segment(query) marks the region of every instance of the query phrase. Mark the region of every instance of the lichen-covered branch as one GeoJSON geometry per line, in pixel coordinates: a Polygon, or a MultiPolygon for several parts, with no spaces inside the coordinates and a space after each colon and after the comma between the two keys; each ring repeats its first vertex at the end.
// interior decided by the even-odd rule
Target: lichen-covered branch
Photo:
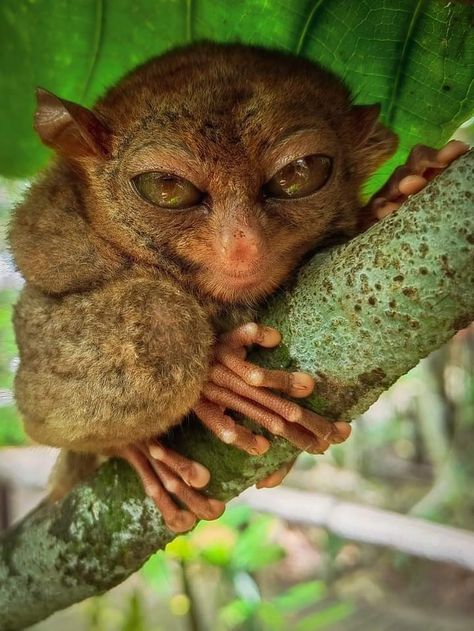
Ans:
{"type": "MultiPolygon", "coordinates": [[[[260,353],[258,360],[270,366],[293,367],[315,373],[319,385],[309,405],[331,417],[353,418],[375,401],[379,394],[421,359],[474,319],[474,222],[473,191],[474,155],[472,151],[454,164],[396,214],[349,243],[317,257],[302,270],[294,286],[275,298],[261,317],[284,332],[284,344],[276,351],[260,353]]],[[[21,629],[64,607],[113,587],[139,568],[148,556],[171,540],[173,535],[164,528],[158,512],[144,495],[135,476],[125,463],[115,461],[107,463],[88,484],[83,484],[54,506],[41,505],[6,534],[0,544],[0,618],[3,631],[21,629]]],[[[171,444],[209,467],[213,474],[209,493],[227,500],[251,485],[296,453],[284,440],[274,440],[271,450],[263,457],[250,457],[217,441],[196,422],[170,436],[171,444]]]]}

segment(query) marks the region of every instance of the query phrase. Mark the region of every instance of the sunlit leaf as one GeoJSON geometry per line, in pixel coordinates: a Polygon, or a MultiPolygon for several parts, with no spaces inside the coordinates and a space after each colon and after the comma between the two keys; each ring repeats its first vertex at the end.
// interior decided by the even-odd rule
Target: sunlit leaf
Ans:
{"type": "Polygon", "coordinates": [[[230,547],[221,542],[217,542],[213,545],[208,547],[200,552],[201,559],[211,565],[215,565],[220,567],[227,566],[231,562],[232,556],[232,547],[230,547]]]}
{"type": "Polygon", "coordinates": [[[197,553],[196,549],[193,545],[191,538],[186,536],[178,536],[168,544],[165,549],[165,554],[171,558],[180,559],[178,560],[188,561],[196,557],[197,553]]]}

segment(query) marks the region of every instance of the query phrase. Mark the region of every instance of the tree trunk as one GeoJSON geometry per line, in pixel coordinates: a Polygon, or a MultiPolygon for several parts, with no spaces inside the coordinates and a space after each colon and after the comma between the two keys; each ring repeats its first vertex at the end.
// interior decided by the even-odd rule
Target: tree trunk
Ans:
{"type": "MultiPolygon", "coordinates": [[[[474,267],[473,263],[474,217],[472,191],[474,155],[471,151],[432,182],[422,193],[410,199],[400,211],[347,244],[315,257],[299,274],[294,286],[272,300],[261,319],[281,329],[285,340],[278,350],[258,353],[258,361],[268,366],[304,370],[317,375],[317,389],[309,404],[311,408],[334,418],[353,418],[365,410],[394,381],[474,318],[474,267]]],[[[41,505],[5,534],[0,545],[0,613],[3,631],[20,629],[89,596],[103,593],[135,572],[151,554],[173,539],[150,500],[145,498],[136,476],[124,462],[112,461],[103,466],[96,476],[53,506],[41,505]]],[[[216,440],[197,423],[191,423],[170,437],[171,445],[209,467],[213,476],[208,490],[213,496],[229,500],[296,454],[296,450],[282,439],[275,439],[267,455],[253,458],[216,440]]]]}

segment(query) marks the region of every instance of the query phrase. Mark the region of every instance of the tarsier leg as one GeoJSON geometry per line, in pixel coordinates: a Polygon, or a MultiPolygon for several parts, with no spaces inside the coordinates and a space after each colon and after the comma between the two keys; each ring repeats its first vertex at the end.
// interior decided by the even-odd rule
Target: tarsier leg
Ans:
{"type": "Polygon", "coordinates": [[[129,462],[139,475],[146,493],[153,501],[162,514],[167,527],[174,532],[185,532],[194,526],[197,518],[212,520],[217,518],[224,512],[225,504],[217,500],[209,498],[195,490],[201,488],[206,485],[210,477],[209,471],[203,466],[190,460],[157,442],[156,440],[146,445],[134,445],[128,447],[119,454],[129,462]],[[186,506],[188,510],[178,507],[171,494],[186,506]]]}
{"type": "Polygon", "coordinates": [[[225,442],[252,454],[264,453],[269,445],[266,439],[237,424],[225,413],[226,409],[242,413],[262,426],[272,434],[284,437],[300,449],[315,453],[321,453],[332,443],[340,443],[350,435],[350,424],[343,422],[332,422],[321,416],[275,394],[270,390],[278,390],[292,397],[304,397],[310,395],[315,385],[312,377],[306,373],[266,370],[245,360],[245,346],[255,344],[269,348],[277,345],[281,339],[279,332],[272,328],[248,323],[222,336],[215,350],[215,361],[211,369],[208,383],[204,386],[201,399],[193,410],[203,423],[225,442]]]}
{"type": "Polygon", "coordinates": [[[373,196],[368,205],[371,216],[375,219],[381,219],[398,209],[408,197],[421,191],[426,185],[432,179],[456,159],[468,151],[469,147],[465,143],[454,140],[449,142],[442,148],[438,150],[422,145],[415,146],[411,151],[405,164],[397,168],[383,187],[373,196]]]}

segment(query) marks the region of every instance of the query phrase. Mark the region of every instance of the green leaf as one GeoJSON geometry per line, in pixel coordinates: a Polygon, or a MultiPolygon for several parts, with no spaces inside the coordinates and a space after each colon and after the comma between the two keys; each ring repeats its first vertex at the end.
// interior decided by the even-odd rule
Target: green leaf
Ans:
{"type": "Polygon", "coordinates": [[[184,535],[178,536],[167,545],[165,549],[165,553],[168,557],[188,562],[197,556],[197,551],[194,545],[193,545],[191,537],[184,535]]]}
{"type": "Polygon", "coordinates": [[[220,609],[219,614],[219,619],[224,625],[224,629],[233,629],[242,624],[254,614],[257,608],[259,603],[254,603],[243,600],[236,599],[220,609]]]}
{"type": "Polygon", "coordinates": [[[218,520],[211,522],[201,522],[188,537],[195,551],[197,558],[209,564],[224,567],[229,566],[232,559],[235,546],[238,536],[238,531],[224,523],[221,516],[218,520]]]}
{"type": "Polygon", "coordinates": [[[16,292],[7,290],[0,291],[0,389],[12,387],[14,375],[11,368],[11,362],[17,355],[17,348],[15,340],[12,319],[12,308],[17,296],[16,292]]]}
{"type": "Polygon", "coordinates": [[[260,623],[257,628],[262,631],[267,629],[273,631],[282,631],[288,627],[282,614],[274,604],[273,602],[263,601],[259,605],[256,613],[256,617],[260,623]]]}
{"type": "Polygon", "coordinates": [[[9,406],[1,407],[0,405],[0,446],[14,446],[24,444],[26,440],[24,431],[16,410],[14,406],[9,406]]]}
{"type": "Polygon", "coordinates": [[[275,562],[279,560],[284,556],[284,552],[280,546],[268,542],[271,527],[274,523],[274,518],[262,516],[258,518],[245,529],[240,536],[234,549],[233,559],[232,564],[235,569],[240,569],[251,572],[275,562]]]}
{"type": "Polygon", "coordinates": [[[232,547],[221,542],[218,542],[214,545],[209,545],[200,552],[200,558],[208,564],[220,567],[225,567],[230,564],[232,557],[232,547]]]}
{"type": "Polygon", "coordinates": [[[248,506],[238,504],[234,505],[231,505],[227,507],[223,515],[219,518],[218,523],[223,524],[231,528],[236,529],[247,524],[250,519],[252,515],[252,509],[248,506]]]}
{"type": "Polygon", "coordinates": [[[165,594],[169,594],[171,590],[172,579],[169,561],[163,551],[160,551],[151,556],[143,566],[140,571],[142,575],[148,583],[154,587],[158,593],[165,594]]]}
{"type": "Polygon", "coordinates": [[[329,628],[333,625],[346,619],[352,615],[355,609],[353,605],[349,603],[338,603],[316,613],[310,615],[298,622],[294,628],[294,631],[318,631],[329,628]]]}
{"type": "Polygon", "coordinates": [[[129,601],[124,623],[121,627],[121,631],[145,631],[145,617],[141,597],[138,591],[135,591],[131,596],[129,601]]]}
{"type": "Polygon", "coordinates": [[[31,124],[34,105],[33,88],[39,84],[65,98],[89,104],[135,65],[176,45],[198,40],[238,41],[280,48],[321,62],[342,76],[354,92],[357,103],[382,103],[383,119],[401,135],[400,149],[384,173],[403,160],[410,146],[418,142],[439,146],[472,112],[474,49],[474,31],[471,25],[474,8],[467,3],[432,0],[373,0],[369,3],[340,0],[238,0],[136,0],[132,3],[127,0],[81,0],[2,0],[0,7],[1,66],[0,89],[3,97],[0,109],[0,172],[12,177],[33,175],[45,162],[48,154],[33,134],[31,124]]]}
{"type": "Polygon", "coordinates": [[[326,594],[326,587],[322,581],[310,581],[312,582],[303,583],[290,588],[282,594],[272,599],[272,601],[278,609],[280,611],[289,613],[297,611],[315,603],[320,600],[326,594]]]}

